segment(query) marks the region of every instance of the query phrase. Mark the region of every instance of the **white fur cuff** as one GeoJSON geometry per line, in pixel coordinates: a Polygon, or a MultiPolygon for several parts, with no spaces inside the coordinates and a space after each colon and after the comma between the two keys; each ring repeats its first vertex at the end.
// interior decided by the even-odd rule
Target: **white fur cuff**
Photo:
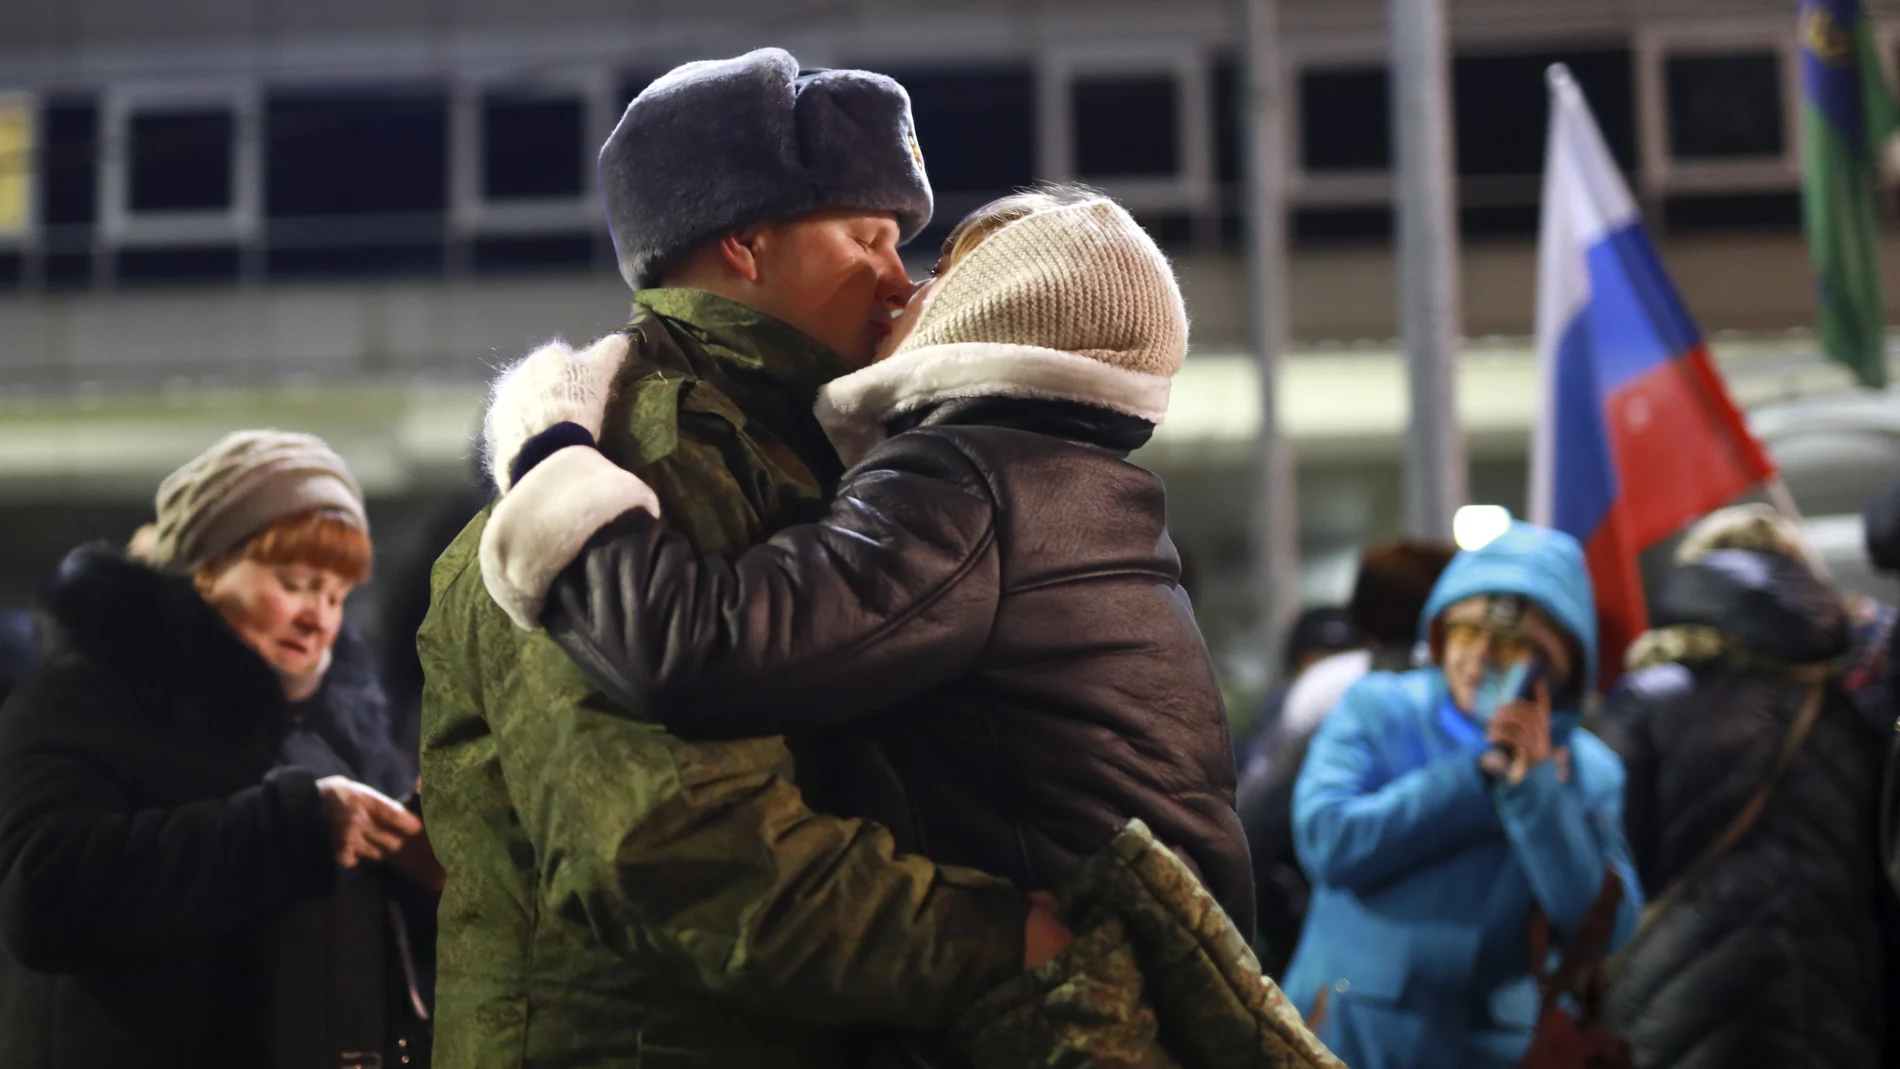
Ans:
{"type": "Polygon", "coordinates": [[[571,446],[557,451],[529,471],[493,509],[482,535],[478,556],[484,581],[491,596],[523,630],[537,630],[549,587],[599,529],[630,510],[642,508],[657,518],[662,514],[658,498],[647,484],[591,447],[571,446]]]}
{"type": "Polygon", "coordinates": [[[615,379],[630,350],[629,338],[617,332],[601,338],[585,350],[577,351],[556,339],[506,368],[493,385],[483,431],[485,456],[495,485],[503,492],[509,491],[508,470],[528,438],[560,422],[574,422],[599,439],[615,379]]]}

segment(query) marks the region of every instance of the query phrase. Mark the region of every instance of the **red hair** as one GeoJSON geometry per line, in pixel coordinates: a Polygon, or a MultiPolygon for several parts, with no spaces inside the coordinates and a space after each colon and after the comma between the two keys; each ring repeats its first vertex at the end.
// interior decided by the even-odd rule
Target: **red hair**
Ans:
{"type": "Polygon", "coordinates": [[[216,574],[243,558],[264,565],[301,565],[331,572],[353,585],[361,583],[369,574],[373,560],[372,546],[367,532],[336,512],[310,511],[280,518],[254,536],[239,550],[209,566],[206,570],[216,574]]]}

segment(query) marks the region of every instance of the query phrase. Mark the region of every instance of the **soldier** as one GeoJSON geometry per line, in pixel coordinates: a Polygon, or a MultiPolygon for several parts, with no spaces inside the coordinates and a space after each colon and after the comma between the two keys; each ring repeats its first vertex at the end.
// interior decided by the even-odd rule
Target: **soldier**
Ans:
{"type": "MultiPolygon", "coordinates": [[[[450,876],[440,912],[437,1064],[450,1067],[614,1064],[801,1067],[849,1063],[847,1022],[942,1029],[980,995],[1054,955],[1068,935],[1051,913],[1000,879],[895,855],[883,828],[813,814],[801,800],[782,739],[692,744],[613,708],[544,633],[519,630],[485,591],[477,559],[488,515],[484,510],[443,554],[432,574],[432,606],[417,639],[425,673],[423,759],[431,833],[450,876]]],[[[632,103],[601,152],[601,176],[623,275],[636,292],[634,319],[615,343],[630,346],[599,436],[604,455],[651,484],[674,525],[705,552],[737,551],[821,510],[842,470],[811,409],[819,385],[869,361],[911,288],[895,249],[925,226],[932,204],[904,90],[890,79],[860,71],[801,71],[788,53],[768,48],[728,61],[690,63],[655,82],[632,103]]],[[[490,425],[491,463],[506,464],[532,429],[490,425]]]]}

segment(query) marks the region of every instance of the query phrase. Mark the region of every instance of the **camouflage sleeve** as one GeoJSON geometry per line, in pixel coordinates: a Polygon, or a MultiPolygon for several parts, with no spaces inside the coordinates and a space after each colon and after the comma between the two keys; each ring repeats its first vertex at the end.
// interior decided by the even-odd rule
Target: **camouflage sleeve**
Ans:
{"type": "MultiPolygon", "coordinates": [[[[519,652],[482,660],[508,669],[504,677],[487,679],[487,718],[500,743],[502,773],[542,874],[542,905],[588,927],[616,953],[698,988],[773,1014],[828,1023],[873,1022],[922,1029],[944,1028],[979,996],[1021,972],[1025,903],[1020,893],[1001,879],[896,855],[887,830],[811,812],[793,783],[790,753],[779,737],[693,745],[607,701],[545,635],[519,633],[484,592],[478,570],[470,566],[458,581],[478,607],[483,638],[520,647],[519,652]]],[[[655,487],[679,487],[677,519],[707,548],[754,541],[761,522],[743,494],[706,493],[734,479],[718,450],[685,439],[640,471],[655,487]]]]}

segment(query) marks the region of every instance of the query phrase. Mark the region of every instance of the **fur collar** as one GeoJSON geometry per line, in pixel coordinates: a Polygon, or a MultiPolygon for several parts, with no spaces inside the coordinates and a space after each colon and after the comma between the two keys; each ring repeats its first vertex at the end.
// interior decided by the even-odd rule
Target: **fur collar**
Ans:
{"type": "Polygon", "coordinates": [[[49,653],[72,652],[100,666],[133,696],[141,714],[156,717],[167,727],[194,737],[208,737],[236,743],[274,745],[288,726],[288,708],[278,678],[266,661],[243,643],[197,591],[189,577],[161,572],[101,544],[76,548],[59,566],[42,594],[41,617],[49,653]]]}
{"type": "Polygon", "coordinates": [[[996,396],[1077,402],[1106,408],[1159,425],[1166,415],[1171,383],[1166,377],[1127,371],[1079,354],[1030,346],[998,343],[960,343],[911,349],[831,382],[820,391],[815,414],[847,467],[854,464],[886,437],[886,425],[896,417],[919,408],[954,399],[996,396]]]}

